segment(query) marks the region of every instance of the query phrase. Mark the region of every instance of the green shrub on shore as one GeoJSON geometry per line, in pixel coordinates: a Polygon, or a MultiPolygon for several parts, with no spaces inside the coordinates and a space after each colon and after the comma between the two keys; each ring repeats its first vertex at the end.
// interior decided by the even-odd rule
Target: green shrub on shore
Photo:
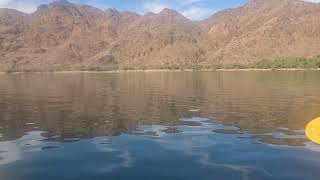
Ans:
{"type": "Polygon", "coordinates": [[[198,71],[206,69],[216,70],[221,69],[320,69],[320,55],[314,57],[308,58],[303,57],[297,58],[285,58],[267,59],[263,59],[250,64],[224,64],[220,63],[210,64],[190,64],[186,65],[174,64],[168,64],[160,66],[147,66],[135,67],[129,66],[119,67],[119,65],[114,63],[94,64],[53,64],[42,66],[27,66],[27,67],[14,63],[4,68],[4,72],[10,73],[19,72],[45,72],[68,71],[101,71],[124,70],[143,70],[152,69],[185,70],[189,70],[198,71]]]}
{"type": "Polygon", "coordinates": [[[230,64],[226,65],[223,65],[222,64],[221,69],[245,69],[252,68],[250,66],[242,64],[230,64]]]}
{"type": "Polygon", "coordinates": [[[315,69],[320,68],[320,56],[315,56],[317,57],[307,58],[302,57],[300,58],[280,58],[271,60],[267,59],[264,59],[253,64],[252,67],[252,68],[263,69],[300,69],[298,68],[307,69],[315,69]]]}

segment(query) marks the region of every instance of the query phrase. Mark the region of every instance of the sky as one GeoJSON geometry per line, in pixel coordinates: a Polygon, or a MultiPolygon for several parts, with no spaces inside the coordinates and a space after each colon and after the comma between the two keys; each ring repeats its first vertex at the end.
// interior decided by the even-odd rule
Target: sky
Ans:
{"type": "MultiPolygon", "coordinates": [[[[144,14],[148,12],[152,12],[157,13],[165,8],[169,8],[178,11],[186,17],[193,20],[201,20],[206,18],[210,16],[216,12],[228,8],[237,7],[245,4],[248,0],[68,0],[75,3],[86,4],[94,6],[101,9],[113,8],[117,9],[121,11],[127,11],[136,12],[140,14],[144,14]]],[[[43,4],[48,4],[54,0],[0,0],[0,8],[9,8],[16,9],[23,12],[31,13],[35,11],[38,5],[43,4]]],[[[307,1],[318,3],[320,2],[320,0],[304,0],[307,1]]]]}

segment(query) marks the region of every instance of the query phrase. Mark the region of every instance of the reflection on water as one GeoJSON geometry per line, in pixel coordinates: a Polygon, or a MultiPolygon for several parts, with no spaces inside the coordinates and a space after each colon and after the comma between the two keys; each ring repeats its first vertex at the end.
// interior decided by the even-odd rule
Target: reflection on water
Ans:
{"type": "Polygon", "coordinates": [[[33,179],[126,179],[130,178],[177,179],[215,179],[313,179],[319,173],[320,161],[319,157],[320,147],[308,141],[304,134],[304,128],[308,121],[320,115],[320,72],[193,72],[111,73],[48,74],[16,74],[0,76],[0,179],[33,179]]]}

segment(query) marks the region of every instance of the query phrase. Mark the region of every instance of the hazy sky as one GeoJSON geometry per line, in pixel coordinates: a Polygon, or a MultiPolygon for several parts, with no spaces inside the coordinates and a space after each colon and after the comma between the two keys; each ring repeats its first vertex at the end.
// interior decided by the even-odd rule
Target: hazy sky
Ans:
{"type": "MultiPolygon", "coordinates": [[[[160,11],[164,8],[169,8],[177,10],[185,16],[191,19],[196,20],[200,20],[205,18],[211,15],[215,12],[226,8],[235,7],[245,4],[248,0],[69,0],[76,3],[87,4],[92,5],[101,9],[114,8],[121,10],[133,11],[142,14],[148,12],[154,12],[156,13],[160,11]]],[[[37,6],[40,4],[44,4],[52,2],[54,0],[0,0],[0,7],[13,8],[25,12],[29,13],[35,11],[37,6]]],[[[307,1],[316,2],[320,2],[320,0],[305,0],[307,1]]]]}

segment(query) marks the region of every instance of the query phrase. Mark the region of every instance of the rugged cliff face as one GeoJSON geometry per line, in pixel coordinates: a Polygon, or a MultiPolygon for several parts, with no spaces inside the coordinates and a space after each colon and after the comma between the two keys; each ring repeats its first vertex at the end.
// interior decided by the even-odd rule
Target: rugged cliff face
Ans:
{"type": "Polygon", "coordinates": [[[134,13],[122,12],[112,9],[103,11],[90,6],[74,4],[64,0],[59,0],[47,5],[40,6],[37,11],[31,14],[25,14],[11,9],[0,9],[0,71],[40,71],[63,70],[105,70],[121,68],[168,68],[202,66],[210,66],[214,64],[229,64],[236,63],[245,64],[254,62],[262,58],[287,57],[308,57],[320,54],[320,5],[296,0],[250,0],[245,6],[234,9],[230,9],[220,12],[201,22],[192,22],[174,10],[165,9],[158,14],[150,13],[142,16],[134,13]]]}
{"type": "Polygon", "coordinates": [[[150,14],[143,16],[134,22],[130,24],[117,40],[112,44],[110,49],[98,55],[98,57],[102,55],[112,56],[119,64],[126,67],[141,68],[178,67],[182,65],[189,65],[193,64],[197,61],[203,60],[205,51],[198,44],[200,36],[202,32],[200,28],[195,24],[178,13],[172,10],[165,9],[158,14],[150,14]]]}
{"type": "Polygon", "coordinates": [[[319,54],[320,36],[320,4],[308,3],[298,0],[250,0],[248,4],[240,8],[227,10],[216,14],[205,21],[201,23],[207,33],[211,41],[210,45],[209,56],[222,60],[223,63],[248,63],[263,58],[282,57],[286,57],[290,56],[294,57],[305,56],[303,57],[313,56],[319,54]]]}

